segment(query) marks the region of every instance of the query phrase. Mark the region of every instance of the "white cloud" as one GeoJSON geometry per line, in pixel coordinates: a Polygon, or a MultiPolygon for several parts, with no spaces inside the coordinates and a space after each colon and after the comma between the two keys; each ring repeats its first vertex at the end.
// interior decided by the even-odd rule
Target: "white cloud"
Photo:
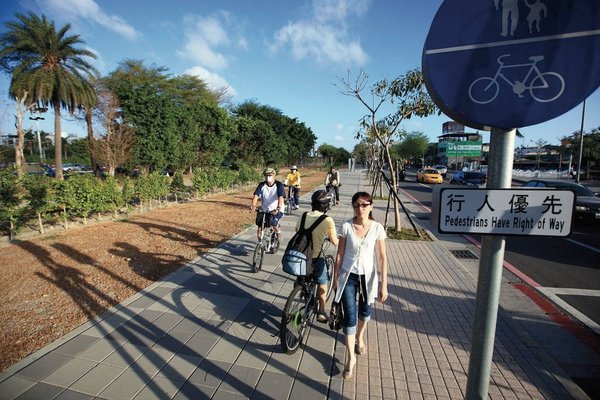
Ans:
{"type": "Polygon", "coordinates": [[[337,135],[334,137],[334,141],[337,142],[345,142],[346,140],[345,136],[337,135]]]}
{"type": "Polygon", "coordinates": [[[308,19],[289,23],[274,34],[275,42],[270,46],[272,51],[276,51],[289,45],[292,56],[297,60],[308,58],[313,58],[319,63],[332,62],[345,65],[363,65],[367,62],[368,56],[362,48],[360,41],[351,38],[346,27],[347,19],[354,15],[359,17],[365,13],[370,3],[369,0],[354,1],[350,0],[313,0],[313,15],[308,19]]]}
{"type": "Polygon", "coordinates": [[[217,89],[226,88],[228,93],[233,96],[237,95],[237,91],[228,83],[226,79],[221,76],[206,69],[201,66],[195,66],[185,71],[185,74],[193,75],[201,79],[206,82],[208,86],[212,89],[217,89]]]}
{"type": "Polygon", "coordinates": [[[313,0],[313,9],[315,17],[318,21],[343,21],[349,16],[353,14],[357,16],[362,16],[367,11],[371,1],[369,0],[313,0]]]}
{"type": "Polygon", "coordinates": [[[140,34],[120,16],[114,15],[107,15],[94,0],[49,0],[45,1],[37,0],[36,3],[40,9],[51,15],[56,15],[61,17],[61,19],[74,20],[81,18],[95,22],[115,32],[129,40],[135,40],[140,34]]]}
{"type": "Polygon", "coordinates": [[[237,46],[243,49],[247,49],[247,43],[244,37],[236,32],[236,27],[237,23],[227,12],[222,12],[208,17],[192,15],[187,15],[184,19],[184,34],[185,38],[183,48],[176,53],[181,57],[189,59],[202,66],[209,69],[225,69],[229,64],[230,60],[221,50],[225,48],[231,47],[233,42],[237,46]],[[231,27],[234,32],[233,34],[228,33],[227,29],[231,27]],[[234,41],[230,36],[237,36],[234,41]]]}

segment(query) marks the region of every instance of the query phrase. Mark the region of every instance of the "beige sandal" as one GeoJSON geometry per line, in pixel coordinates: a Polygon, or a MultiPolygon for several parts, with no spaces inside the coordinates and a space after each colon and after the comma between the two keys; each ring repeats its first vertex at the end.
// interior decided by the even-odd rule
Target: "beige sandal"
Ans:
{"type": "Polygon", "coordinates": [[[350,368],[345,368],[343,372],[343,378],[344,380],[348,380],[353,378],[354,368],[356,364],[356,359],[352,364],[350,368]]]}
{"type": "Polygon", "coordinates": [[[355,344],[354,352],[358,355],[364,355],[366,353],[366,349],[365,346],[361,347],[359,345],[357,341],[355,344]]]}

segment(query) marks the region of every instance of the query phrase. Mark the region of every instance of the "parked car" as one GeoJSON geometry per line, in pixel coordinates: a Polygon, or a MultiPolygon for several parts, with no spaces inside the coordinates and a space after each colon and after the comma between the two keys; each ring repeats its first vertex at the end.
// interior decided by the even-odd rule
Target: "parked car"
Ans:
{"type": "Polygon", "coordinates": [[[477,186],[484,185],[487,179],[487,175],[483,172],[473,171],[456,171],[452,176],[450,180],[450,184],[456,184],[468,186],[477,186]]]}
{"type": "Polygon", "coordinates": [[[431,168],[422,168],[417,171],[416,178],[416,182],[430,183],[434,183],[439,184],[443,183],[443,178],[441,174],[435,169],[431,168]]]}
{"type": "Polygon", "coordinates": [[[600,224],[600,194],[594,192],[588,188],[580,184],[571,181],[553,180],[530,180],[522,185],[523,187],[532,188],[544,188],[569,189],[576,192],[574,217],[575,221],[589,223],[600,224]]]}
{"type": "Polygon", "coordinates": [[[31,175],[43,175],[51,177],[55,177],[55,173],[53,168],[46,164],[40,163],[24,163],[24,169],[25,173],[31,175]]]}
{"type": "Polygon", "coordinates": [[[442,176],[445,180],[447,172],[447,167],[444,165],[435,165],[433,168],[437,170],[442,176]]]}

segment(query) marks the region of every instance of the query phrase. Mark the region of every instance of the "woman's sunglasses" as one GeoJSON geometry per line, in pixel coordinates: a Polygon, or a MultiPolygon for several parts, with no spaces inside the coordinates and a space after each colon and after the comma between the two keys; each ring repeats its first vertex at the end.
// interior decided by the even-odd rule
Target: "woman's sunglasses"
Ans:
{"type": "Polygon", "coordinates": [[[354,203],[353,202],[352,207],[356,209],[361,208],[366,208],[372,204],[373,203],[354,203]]]}

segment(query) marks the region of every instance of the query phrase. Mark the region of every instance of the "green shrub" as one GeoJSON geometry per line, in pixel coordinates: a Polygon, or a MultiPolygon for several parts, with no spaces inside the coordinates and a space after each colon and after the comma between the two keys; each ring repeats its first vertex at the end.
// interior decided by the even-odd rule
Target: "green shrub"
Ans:
{"type": "Polygon", "coordinates": [[[24,186],[27,191],[28,208],[28,212],[31,216],[36,215],[38,219],[38,225],[41,233],[44,233],[43,220],[47,215],[57,210],[56,196],[53,190],[52,179],[46,176],[40,175],[27,175],[22,181],[24,186]]]}
{"type": "Polygon", "coordinates": [[[204,194],[208,192],[211,188],[211,184],[210,184],[208,172],[205,170],[196,170],[193,176],[192,181],[194,189],[200,194],[204,194]]]}
{"type": "Polygon", "coordinates": [[[238,183],[244,184],[250,182],[255,182],[260,180],[261,176],[260,172],[249,166],[245,164],[241,164],[239,170],[238,183]]]}
{"type": "Polygon", "coordinates": [[[171,191],[176,192],[186,192],[188,188],[185,186],[182,172],[177,171],[174,175],[171,183],[170,186],[171,191]]]}
{"type": "Polygon", "coordinates": [[[9,234],[11,240],[22,225],[22,219],[25,210],[21,205],[25,192],[22,186],[14,168],[8,168],[0,170],[0,224],[3,231],[9,234]]]}

